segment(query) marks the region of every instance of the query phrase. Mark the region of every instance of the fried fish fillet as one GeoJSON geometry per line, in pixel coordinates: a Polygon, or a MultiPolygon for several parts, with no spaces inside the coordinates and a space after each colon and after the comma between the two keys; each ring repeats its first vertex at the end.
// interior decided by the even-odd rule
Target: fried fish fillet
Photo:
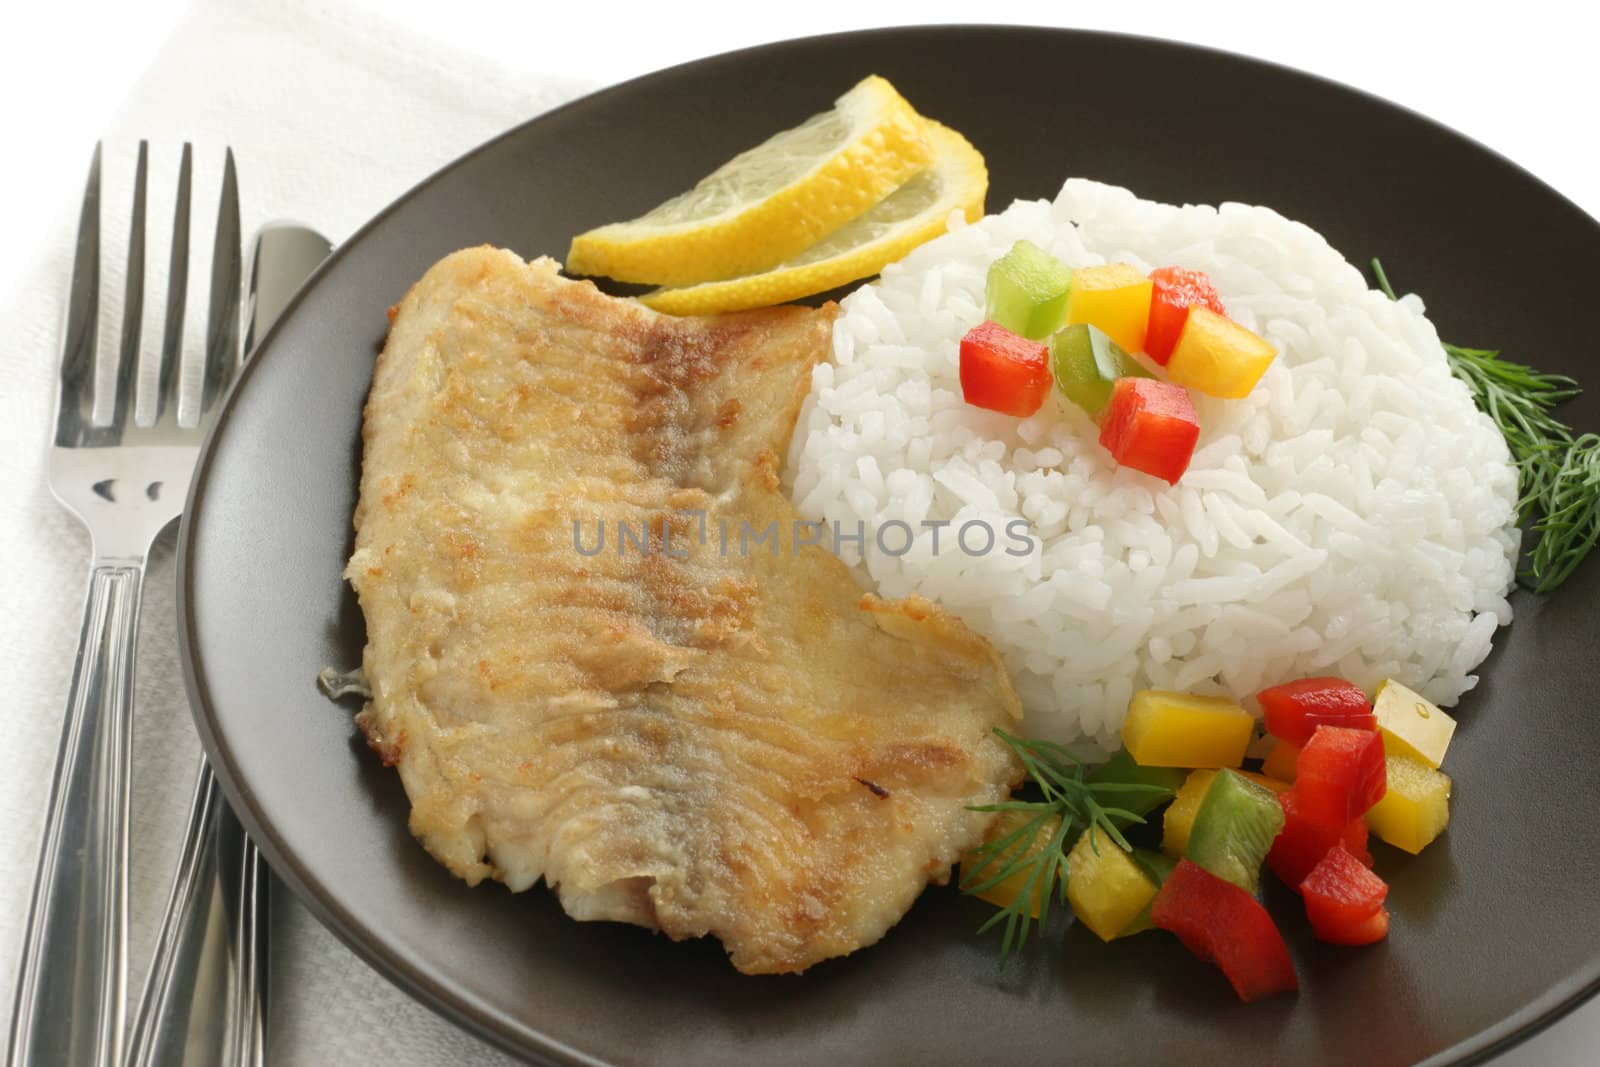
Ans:
{"type": "Polygon", "coordinates": [[[397,307],[366,406],[356,549],[347,569],[369,628],[363,665],[374,696],[358,718],[372,746],[399,771],[413,806],[410,828],[434,857],[471,884],[493,877],[520,891],[543,877],[572,917],[634,922],[680,939],[715,934],[742,972],[794,972],[877,941],[992,820],[968,807],[1005,799],[1019,771],[991,727],[1013,725],[1021,708],[996,651],[954,617],[923,599],[888,602],[863,594],[839,559],[813,544],[779,487],[778,470],[814,365],[828,349],[835,309],[780,308],[707,319],[674,319],[558,276],[555,262],[481,247],[452,254],[429,270],[397,307]]]}

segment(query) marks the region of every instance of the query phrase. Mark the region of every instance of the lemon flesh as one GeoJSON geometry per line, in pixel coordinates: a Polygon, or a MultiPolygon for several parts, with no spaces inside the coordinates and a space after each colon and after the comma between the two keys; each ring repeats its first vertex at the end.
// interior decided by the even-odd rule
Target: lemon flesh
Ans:
{"type": "Polygon", "coordinates": [[[606,225],[575,237],[564,265],[569,273],[607,276],[629,282],[681,286],[763,271],[785,261],[868,210],[928,164],[931,154],[922,119],[886,79],[869,76],[837,100],[835,106],[733,158],[688,190],[635,219],[606,225]]]}
{"type": "Polygon", "coordinates": [[[982,216],[988,173],[982,157],[961,134],[930,120],[924,120],[934,155],[933,163],[867,212],[769,271],[681,288],[662,288],[639,297],[643,303],[659,311],[679,315],[702,315],[778,304],[828,290],[877,273],[921,244],[945,233],[951,213],[959,210],[969,223],[982,216]]]}

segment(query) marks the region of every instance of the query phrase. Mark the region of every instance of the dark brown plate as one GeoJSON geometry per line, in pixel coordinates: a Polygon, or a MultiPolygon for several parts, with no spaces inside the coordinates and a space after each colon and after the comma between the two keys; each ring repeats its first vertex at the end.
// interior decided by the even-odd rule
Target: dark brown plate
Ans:
{"type": "MultiPolygon", "coordinates": [[[[1397,284],[1423,293],[1444,337],[1503,347],[1538,365],[1600,384],[1587,297],[1600,251],[1597,223],[1518,167],[1428,120],[1344,87],[1255,61],[1167,42],[1068,31],[1013,28],[920,28],[800,40],[699,61],[595,94],[513,130],[424,182],[340,248],[266,339],[223,412],[199,466],[180,539],[181,630],[195,715],[227,792],[278,872],[357,951],[432,1004],[512,1050],[559,1063],[789,1064],[793,1063],[1456,1062],[1487,1054],[1564,1012],[1600,983],[1600,929],[1593,896],[1600,879],[1600,673],[1595,666],[1600,566],[1592,563],[1553,598],[1516,597],[1517,615],[1464,703],[1449,768],[1457,783],[1452,826],[1441,842],[1416,859],[1383,848],[1378,870],[1392,882],[1390,939],[1367,951],[1314,945],[1299,922],[1283,922],[1303,980],[1300,995],[1244,1007],[1217,973],[1162,935],[1108,945],[1061,922],[1019,962],[1000,968],[993,939],[972,933],[988,908],[947,888],[930,890],[881,944],[798,977],[740,977],[713,942],[677,944],[635,928],[567,920],[550,893],[464,887],[409,837],[401,782],[358,741],[348,713],[320,696],[312,680],[321,666],[358,664],[364,624],[340,573],[350,548],[361,409],[388,308],[437,257],[477,242],[561,256],[574,232],[647,209],[746,146],[817,111],[867,72],[888,76],[919,109],[967,133],[990,163],[992,210],[1018,197],[1051,197],[1069,174],[1096,177],[1162,200],[1262,202],[1315,227],[1355,262],[1380,254],[1397,284]]],[[[1566,413],[1580,427],[1599,426],[1594,400],[1580,399],[1566,413]]],[[[1286,919],[1295,907],[1280,889],[1267,902],[1286,919]]]]}

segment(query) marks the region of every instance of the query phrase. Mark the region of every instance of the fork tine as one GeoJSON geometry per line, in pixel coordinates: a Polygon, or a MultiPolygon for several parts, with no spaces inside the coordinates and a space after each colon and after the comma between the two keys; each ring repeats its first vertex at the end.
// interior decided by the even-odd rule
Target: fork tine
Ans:
{"type": "Polygon", "coordinates": [[[90,426],[93,398],[93,384],[98,333],[99,296],[99,226],[101,170],[101,146],[97,143],[90,168],[80,213],[60,374],[59,396],[55,435],[56,445],[77,445],[90,426]]]}
{"type": "Polygon", "coordinates": [[[230,147],[226,152],[221,197],[218,212],[212,263],[211,291],[208,315],[206,356],[202,389],[201,415],[210,412],[216,399],[224,393],[239,365],[240,319],[242,260],[240,210],[234,157],[230,147]]]}
{"type": "Polygon", "coordinates": [[[192,178],[192,146],[186,142],[183,146],[179,174],[167,285],[167,302],[160,357],[159,384],[157,394],[155,419],[176,423],[189,261],[190,197],[192,178]]]}
{"type": "Polygon", "coordinates": [[[128,416],[136,405],[138,377],[137,367],[141,336],[144,289],[145,224],[147,185],[148,142],[141,140],[137,160],[129,243],[120,355],[117,366],[117,389],[111,426],[112,435],[120,439],[128,416]]]}

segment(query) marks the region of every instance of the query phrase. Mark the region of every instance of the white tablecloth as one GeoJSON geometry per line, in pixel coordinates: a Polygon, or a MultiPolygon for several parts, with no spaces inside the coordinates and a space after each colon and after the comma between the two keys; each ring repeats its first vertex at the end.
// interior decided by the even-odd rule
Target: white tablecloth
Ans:
{"type": "MultiPolygon", "coordinates": [[[[267,218],[298,217],[338,240],[411,185],[471,146],[585,89],[586,82],[526,75],[383,22],[376,0],[349,7],[334,0],[219,0],[190,12],[106,132],[106,281],[120,278],[131,162],[139,137],[153,142],[151,249],[164,249],[178,146],[186,139],[196,144],[196,219],[210,220],[223,145],[232,145],[239,164],[246,234],[267,218]]],[[[0,662],[8,666],[0,783],[0,1020],[9,1016],[19,946],[80,614],[88,546],[83,530],[50,497],[44,478],[44,443],[81,174],[63,178],[51,240],[0,304],[0,549],[0,662]]],[[[269,1057],[273,1064],[496,1065],[510,1060],[434,1015],[359,962],[295,902],[280,893],[274,917],[275,976],[269,1057]]],[[[143,614],[138,669],[131,974],[135,999],[168,880],[199,750],[181,690],[174,628],[172,540],[166,536],[152,558],[143,614]]],[[[861,12],[834,11],[804,27],[775,13],[748,22],[724,12],[697,32],[693,15],[657,8],[642,32],[655,39],[654,63],[775,37],[860,23],[861,12]]],[[[1415,104],[1427,101],[1415,82],[1399,94],[1399,58],[1423,13],[1396,9],[1390,34],[1368,38],[1359,27],[1324,26],[1339,50],[1361,36],[1365,59],[1358,67],[1312,62],[1307,37],[1286,33],[1268,54],[1334,71],[1415,104]]],[[[1161,19],[1121,18],[1110,8],[1072,13],[1086,24],[1168,33],[1261,52],[1265,33],[1227,35],[1227,13],[1168,5],[1161,19]]],[[[1524,1067],[1595,1062],[1600,1009],[1592,1007],[1501,1060],[1524,1067]]],[[[408,22],[462,43],[475,40],[504,61],[521,54],[522,45],[448,18],[451,5],[411,4],[408,22]]],[[[1467,47],[1467,22],[1453,22],[1429,31],[1438,50],[1467,47]]],[[[538,69],[574,69],[566,54],[544,52],[521,30],[538,69]]],[[[207,257],[193,262],[190,308],[202,308],[207,257]]],[[[883,14],[884,22],[925,19],[936,12],[921,5],[883,14]]],[[[1596,200],[1568,180],[1578,169],[1553,176],[1592,211],[1596,200]]],[[[602,74],[631,73],[635,45],[602,74]]],[[[1486,72],[1474,70],[1453,101],[1467,100],[1486,72]]],[[[1056,18],[1053,5],[1017,15],[1019,21],[1056,18]]],[[[1578,38],[1559,33],[1547,42],[1557,52],[1578,38]]],[[[1512,26],[1527,50],[1529,17],[1512,26]]],[[[574,55],[602,56],[591,41],[574,55]]],[[[1465,116],[1444,114],[1478,133],[1465,116]]]]}

